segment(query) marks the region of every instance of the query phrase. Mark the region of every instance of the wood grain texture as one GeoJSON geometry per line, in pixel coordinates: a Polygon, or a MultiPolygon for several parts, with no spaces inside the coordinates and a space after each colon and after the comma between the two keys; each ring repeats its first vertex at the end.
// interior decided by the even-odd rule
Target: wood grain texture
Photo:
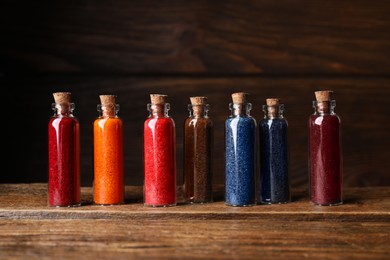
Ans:
{"type": "Polygon", "coordinates": [[[292,203],[268,205],[258,205],[251,207],[227,207],[224,203],[224,187],[220,185],[215,187],[214,196],[214,202],[203,204],[185,204],[181,185],[177,187],[177,195],[178,205],[171,207],[143,207],[142,186],[125,186],[125,201],[124,205],[106,206],[94,205],[92,187],[82,187],[81,197],[82,207],[49,207],[47,203],[47,183],[32,183],[30,184],[0,184],[0,217],[6,218],[45,219],[69,218],[74,219],[107,219],[111,218],[128,219],[219,219],[274,219],[276,215],[281,220],[326,220],[371,221],[381,221],[390,220],[390,187],[346,188],[344,196],[344,204],[340,206],[316,206],[310,203],[307,191],[303,189],[293,189],[292,203]]]}
{"type": "Polygon", "coordinates": [[[0,50],[0,67],[3,74],[40,73],[127,74],[173,74],[177,73],[225,75],[229,74],[302,75],[388,75],[390,71],[390,2],[365,0],[329,1],[284,0],[275,2],[263,0],[259,1],[200,1],[184,2],[175,0],[169,1],[129,1],[121,0],[114,3],[101,1],[58,1],[49,3],[10,1],[2,1],[0,8],[0,25],[3,46],[0,50]]]}
{"type": "Polygon", "coordinates": [[[145,208],[142,203],[142,187],[126,186],[127,202],[123,205],[105,207],[92,205],[92,190],[89,186],[82,188],[83,206],[74,208],[56,208],[46,207],[46,184],[35,184],[0,184],[0,257],[7,259],[59,259],[90,259],[94,258],[105,259],[235,259],[294,259],[310,258],[339,259],[387,259],[390,252],[388,241],[390,237],[390,187],[360,188],[348,188],[345,193],[345,204],[332,207],[315,206],[308,202],[306,192],[302,190],[293,190],[294,199],[291,203],[278,205],[258,205],[251,207],[227,207],[221,200],[209,204],[199,205],[181,205],[167,208],[145,208]]]}
{"type": "Polygon", "coordinates": [[[390,167],[390,146],[388,116],[390,112],[388,101],[390,99],[389,78],[362,79],[292,78],[267,78],[257,77],[243,78],[239,77],[225,78],[152,77],[69,77],[63,78],[51,77],[16,79],[9,83],[8,88],[15,93],[10,95],[12,104],[21,104],[16,108],[20,116],[9,118],[9,125],[21,127],[5,128],[10,132],[10,136],[18,136],[13,140],[14,145],[8,147],[5,161],[9,174],[0,175],[0,182],[45,182],[47,178],[47,123],[51,115],[52,91],[71,91],[76,106],[75,115],[80,119],[81,139],[81,176],[83,186],[92,186],[93,168],[92,123],[97,115],[96,106],[99,102],[98,95],[102,93],[113,93],[117,95],[120,106],[119,114],[124,121],[125,181],[127,185],[142,185],[143,177],[143,123],[148,115],[146,108],[150,93],[166,93],[171,104],[170,114],[176,122],[177,140],[177,161],[178,185],[182,180],[183,155],[182,151],[183,127],[184,121],[188,114],[187,105],[190,101],[189,97],[193,95],[206,95],[211,106],[210,115],[214,122],[214,158],[213,167],[215,184],[224,183],[224,121],[230,113],[228,105],[231,100],[231,92],[244,91],[250,93],[249,98],[253,105],[252,115],[259,121],[263,116],[261,107],[267,97],[278,96],[285,105],[285,116],[289,123],[290,165],[293,187],[306,188],[308,182],[307,122],[309,115],[313,112],[312,105],[315,89],[333,89],[337,103],[336,110],[342,120],[344,171],[345,187],[390,185],[388,174],[390,167]],[[32,108],[31,113],[25,113],[27,107],[32,108]],[[33,91],[20,92],[24,87],[33,91]]]}
{"type": "Polygon", "coordinates": [[[0,257],[7,259],[78,259],[260,259],[316,259],[388,259],[389,252],[388,243],[389,222],[336,222],[308,221],[292,223],[288,221],[272,220],[209,220],[205,221],[201,220],[180,221],[174,220],[115,220],[110,219],[86,220],[70,220],[64,219],[54,220],[15,220],[1,219],[0,224],[2,232],[0,239],[0,257]]]}

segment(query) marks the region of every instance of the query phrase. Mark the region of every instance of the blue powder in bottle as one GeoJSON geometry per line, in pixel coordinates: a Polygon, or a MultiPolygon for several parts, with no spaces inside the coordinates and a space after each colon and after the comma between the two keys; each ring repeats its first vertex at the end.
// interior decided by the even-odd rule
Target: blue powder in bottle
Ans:
{"type": "MultiPolygon", "coordinates": [[[[225,184],[225,204],[229,206],[250,206],[256,204],[256,193],[255,189],[256,181],[256,120],[250,116],[251,103],[244,102],[242,103],[231,103],[230,107],[232,111],[232,115],[225,121],[225,171],[226,175],[225,184]]],[[[233,101],[235,101],[234,97],[237,95],[243,95],[244,100],[246,100],[246,93],[233,93],[233,101]]]]}
{"type": "Polygon", "coordinates": [[[267,99],[267,105],[262,106],[266,116],[259,122],[260,148],[260,165],[261,170],[260,175],[260,200],[262,204],[286,203],[291,201],[290,189],[289,166],[288,135],[288,125],[287,121],[283,116],[283,112],[284,108],[283,104],[279,104],[279,99],[267,99]]]}

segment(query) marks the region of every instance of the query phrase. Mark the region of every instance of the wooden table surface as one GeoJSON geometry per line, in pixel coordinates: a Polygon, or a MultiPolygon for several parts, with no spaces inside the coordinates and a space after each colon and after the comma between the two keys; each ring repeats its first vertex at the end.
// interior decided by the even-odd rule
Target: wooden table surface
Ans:
{"type": "Polygon", "coordinates": [[[92,187],[82,187],[82,206],[71,208],[52,208],[47,206],[46,184],[0,184],[0,259],[7,259],[146,259],[300,259],[304,258],[349,259],[390,259],[390,187],[352,188],[345,189],[345,203],[339,206],[323,207],[312,205],[308,199],[307,192],[303,190],[294,190],[292,203],[280,205],[259,205],[251,207],[226,207],[223,201],[223,195],[221,191],[215,193],[215,202],[201,205],[184,205],[179,194],[179,206],[167,208],[145,208],[142,203],[142,187],[126,187],[126,204],[116,206],[98,206],[92,204],[92,187]]]}

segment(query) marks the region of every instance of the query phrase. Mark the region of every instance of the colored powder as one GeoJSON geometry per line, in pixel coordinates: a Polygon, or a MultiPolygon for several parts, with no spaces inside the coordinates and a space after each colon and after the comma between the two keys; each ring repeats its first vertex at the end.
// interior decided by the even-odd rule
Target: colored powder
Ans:
{"type": "Polygon", "coordinates": [[[309,121],[309,127],[310,137],[309,141],[310,151],[310,198],[313,203],[321,205],[333,205],[342,203],[342,168],[340,118],[336,115],[326,114],[324,115],[311,115],[309,121]]]}
{"type": "Polygon", "coordinates": [[[107,205],[114,204],[120,204],[124,202],[124,180],[123,167],[123,144],[122,129],[123,125],[121,119],[117,117],[103,117],[95,120],[93,125],[94,141],[94,202],[97,204],[107,205]]]}
{"type": "Polygon", "coordinates": [[[286,120],[282,118],[276,118],[272,119],[264,119],[260,121],[259,126],[260,141],[261,175],[260,193],[261,199],[261,203],[269,204],[276,203],[285,203],[290,201],[290,189],[288,156],[288,146],[287,129],[288,125],[286,120]]]}
{"type": "Polygon", "coordinates": [[[256,122],[253,117],[241,116],[234,117],[229,117],[225,123],[225,161],[226,181],[225,190],[226,188],[225,201],[226,205],[237,206],[247,206],[256,204],[255,187],[256,180],[255,177],[255,164],[256,159],[255,155],[256,139],[256,122]]]}
{"type": "Polygon", "coordinates": [[[210,118],[196,118],[190,117],[185,120],[184,127],[184,197],[186,202],[201,203],[212,202],[212,176],[211,169],[212,137],[212,129],[213,125],[210,118]]]}
{"type": "Polygon", "coordinates": [[[51,117],[48,124],[48,160],[49,164],[48,183],[48,204],[51,206],[75,206],[80,204],[80,165],[79,126],[78,120],[74,117],[61,116],[61,117],[51,117]]]}
{"type": "Polygon", "coordinates": [[[176,204],[176,152],[175,125],[173,119],[168,117],[153,117],[147,119],[144,124],[144,204],[148,206],[170,206],[176,204]]]}

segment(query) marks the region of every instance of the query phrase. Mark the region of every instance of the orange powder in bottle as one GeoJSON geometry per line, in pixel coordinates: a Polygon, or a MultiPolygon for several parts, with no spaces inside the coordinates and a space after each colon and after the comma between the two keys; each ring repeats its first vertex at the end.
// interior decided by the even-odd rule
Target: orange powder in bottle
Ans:
{"type": "Polygon", "coordinates": [[[122,119],[118,116],[119,106],[116,102],[116,95],[100,95],[101,104],[98,105],[99,117],[93,122],[94,166],[94,181],[93,185],[94,197],[94,203],[101,205],[111,205],[124,203],[124,185],[123,162],[123,126],[122,119]]]}

